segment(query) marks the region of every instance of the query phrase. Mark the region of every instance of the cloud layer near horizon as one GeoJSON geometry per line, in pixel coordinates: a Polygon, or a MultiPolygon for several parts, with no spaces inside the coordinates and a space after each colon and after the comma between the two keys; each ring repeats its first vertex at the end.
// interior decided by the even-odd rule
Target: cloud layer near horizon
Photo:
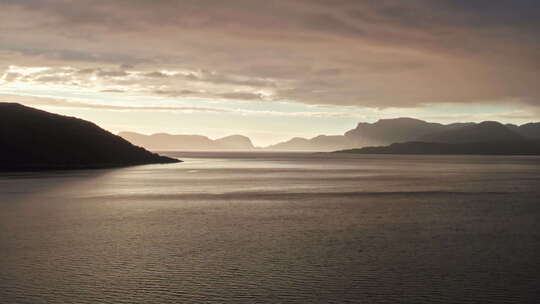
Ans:
{"type": "Polygon", "coordinates": [[[107,1],[29,0],[0,0],[0,18],[2,25],[0,36],[0,66],[4,83],[16,81],[37,84],[91,87],[108,92],[141,92],[158,96],[242,100],[248,102],[292,101],[308,104],[324,104],[382,108],[391,107],[413,107],[425,104],[448,103],[502,103],[510,101],[536,107],[540,105],[540,91],[536,80],[540,69],[540,2],[532,0],[505,1],[501,0],[418,0],[402,1],[394,0],[372,1],[342,0],[255,1],[249,0],[216,1],[212,0],[158,1],[129,0],[107,1]],[[15,72],[13,66],[48,68],[24,73],[15,72]]]}

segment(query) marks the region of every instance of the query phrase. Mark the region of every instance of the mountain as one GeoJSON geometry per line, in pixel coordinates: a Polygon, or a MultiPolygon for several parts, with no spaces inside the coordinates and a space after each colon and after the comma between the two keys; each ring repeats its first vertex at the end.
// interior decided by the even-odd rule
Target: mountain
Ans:
{"type": "Polygon", "coordinates": [[[180,162],[178,160],[152,153],[102,129],[93,123],[84,120],[50,113],[21,105],[16,103],[0,103],[0,171],[10,170],[80,169],[87,168],[101,168],[145,164],[180,162]]]}
{"type": "MultiPolygon", "coordinates": [[[[310,138],[297,137],[261,149],[272,151],[331,151],[371,146],[383,146],[398,142],[420,141],[425,142],[448,143],[487,142],[514,141],[532,139],[540,139],[540,123],[531,123],[518,126],[510,124],[506,125],[496,122],[442,124],[429,122],[417,119],[404,117],[392,119],[382,119],[372,123],[361,122],[353,129],[346,132],[342,135],[321,135],[310,138]]],[[[260,149],[254,147],[249,138],[239,135],[235,135],[213,140],[207,137],[198,135],[171,135],[163,133],[146,135],[130,132],[121,132],[120,136],[136,144],[151,150],[245,150],[260,149]]]]}
{"type": "Polygon", "coordinates": [[[432,123],[417,119],[411,118],[397,118],[393,119],[382,119],[374,123],[358,123],[356,128],[348,131],[343,135],[328,136],[322,135],[310,139],[302,138],[294,138],[288,141],[264,148],[270,150],[283,150],[330,151],[354,148],[372,145],[384,145],[399,142],[416,140],[426,135],[447,130],[460,129],[458,128],[474,125],[474,123],[458,123],[446,125],[436,123],[432,123]]]}
{"type": "Polygon", "coordinates": [[[146,148],[147,149],[152,150],[197,149],[203,149],[206,147],[213,145],[213,141],[204,136],[196,135],[171,135],[164,133],[158,133],[150,135],[145,135],[133,132],[122,132],[117,135],[135,144],[146,148]]]}
{"type": "Polygon", "coordinates": [[[519,133],[521,135],[528,138],[536,139],[540,139],[540,123],[528,123],[518,127],[515,131],[519,133]]]}
{"type": "Polygon", "coordinates": [[[481,123],[469,125],[459,128],[450,129],[426,135],[421,137],[420,140],[424,142],[445,143],[458,143],[481,142],[508,142],[525,140],[525,137],[498,122],[490,121],[486,121],[481,123]]]}
{"type": "Polygon", "coordinates": [[[388,146],[374,147],[366,147],[358,149],[354,149],[337,151],[335,153],[371,154],[422,154],[445,155],[540,155],[540,141],[536,140],[519,140],[521,141],[487,142],[480,142],[458,143],[451,144],[447,143],[411,142],[399,143],[395,143],[388,146]]]}
{"type": "Polygon", "coordinates": [[[358,147],[358,143],[345,137],[340,135],[332,136],[323,135],[319,135],[319,136],[309,139],[298,137],[293,138],[288,141],[265,147],[266,150],[297,151],[332,151],[338,149],[351,148],[358,147]]]}
{"type": "Polygon", "coordinates": [[[328,151],[369,146],[381,146],[399,142],[409,142],[414,141],[446,143],[488,142],[515,141],[531,139],[540,139],[540,123],[531,123],[519,126],[511,125],[504,125],[497,122],[467,123],[457,123],[447,124],[433,123],[411,118],[396,118],[394,119],[382,119],[374,123],[359,123],[356,128],[348,131],[343,135],[331,136],[318,136],[310,139],[302,138],[296,138],[265,148],[272,150],[297,150],[328,151]]]}
{"type": "Polygon", "coordinates": [[[300,137],[295,137],[291,139],[290,140],[273,145],[266,147],[265,148],[265,149],[270,150],[308,150],[312,149],[312,144],[311,144],[309,139],[304,138],[300,137]]]}
{"type": "Polygon", "coordinates": [[[347,137],[363,143],[363,145],[384,145],[399,142],[414,141],[435,133],[447,132],[473,126],[476,123],[456,123],[448,124],[432,123],[417,119],[409,118],[397,118],[393,119],[382,119],[374,123],[359,123],[356,128],[345,133],[346,138],[347,137]]]}
{"type": "Polygon", "coordinates": [[[250,150],[255,148],[252,143],[250,139],[248,137],[240,135],[233,135],[225,137],[214,140],[215,144],[222,149],[235,149],[250,150]]]}
{"type": "Polygon", "coordinates": [[[132,132],[121,132],[118,135],[133,143],[144,147],[150,150],[251,150],[255,148],[249,138],[241,135],[233,135],[213,140],[205,136],[197,135],[173,135],[164,133],[160,133],[149,135],[145,135],[132,132]]]}
{"type": "Polygon", "coordinates": [[[356,128],[346,132],[345,135],[348,138],[355,138],[367,144],[383,144],[396,142],[413,140],[417,138],[431,133],[440,131],[444,129],[444,125],[437,123],[431,123],[421,120],[410,118],[398,118],[394,119],[382,119],[374,123],[359,123],[356,128]]]}
{"type": "Polygon", "coordinates": [[[332,136],[322,135],[317,136],[310,139],[298,137],[264,148],[270,150],[286,150],[323,151],[329,151],[372,145],[388,144],[396,141],[411,140],[423,135],[438,131],[443,129],[444,125],[435,123],[429,123],[421,120],[410,118],[398,118],[394,119],[383,119],[373,123],[359,123],[356,128],[348,131],[343,135],[336,135],[332,136]]]}

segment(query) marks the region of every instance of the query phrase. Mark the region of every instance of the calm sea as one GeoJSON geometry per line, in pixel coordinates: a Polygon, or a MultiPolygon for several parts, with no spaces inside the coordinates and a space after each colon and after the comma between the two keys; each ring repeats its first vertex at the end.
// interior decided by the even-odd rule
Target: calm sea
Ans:
{"type": "Polygon", "coordinates": [[[27,173],[0,173],[0,303],[540,303],[540,157],[438,156],[360,156],[305,154],[167,152],[186,161],[178,164],[142,166],[109,170],[27,173]]]}

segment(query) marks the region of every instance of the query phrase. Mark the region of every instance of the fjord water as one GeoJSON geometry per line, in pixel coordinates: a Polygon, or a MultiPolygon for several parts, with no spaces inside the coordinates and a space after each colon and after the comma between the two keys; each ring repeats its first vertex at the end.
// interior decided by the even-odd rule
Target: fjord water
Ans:
{"type": "Polygon", "coordinates": [[[180,157],[185,163],[162,165],[151,165],[104,170],[0,174],[0,302],[7,303],[534,303],[540,302],[538,287],[540,280],[540,157],[470,156],[359,156],[293,153],[180,153],[168,152],[169,156],[180,157]]]}

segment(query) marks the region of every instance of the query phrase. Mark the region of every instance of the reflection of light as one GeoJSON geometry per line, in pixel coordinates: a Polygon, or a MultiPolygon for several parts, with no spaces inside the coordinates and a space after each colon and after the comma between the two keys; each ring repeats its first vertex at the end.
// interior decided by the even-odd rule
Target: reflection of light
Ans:
{"type": "Polygon", "coordinates": [[[178,71],[164,70],[160,70],[160,73],[164,74],[168,76],[173,76],[177,75],[182,73],[178,71]]]}
{"type": "Polygon", "coordinates": [[[16,81],[12,82],[11,82],[7,85],[9,88],[25,90],[30,90],[40,88],[44,88],[47,86],[32,83],[16,81]]]}

